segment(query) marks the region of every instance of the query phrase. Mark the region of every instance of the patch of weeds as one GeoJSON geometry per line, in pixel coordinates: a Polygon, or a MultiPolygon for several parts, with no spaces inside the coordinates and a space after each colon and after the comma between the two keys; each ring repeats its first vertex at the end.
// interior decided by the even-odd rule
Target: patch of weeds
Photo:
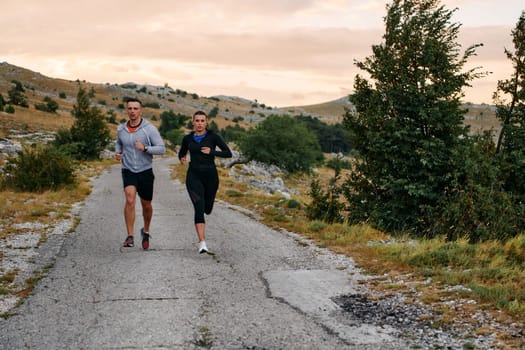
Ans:
{"type": "Polygon", "coordinates": [[[299,239],[295,239],[295,241],[296,241],[298,245],[305,247],[309,246],[309,244],[305,241],[299,239]]]}
{"type": "Polygon", "coordinates": [[[27,297],[31,292],[40,280],[45,277],[45,272],[46,272],[50,269],[45,267],[41,271],[35,272],[34,276],[27,278],[25,282],[26,284],[26,288],[18,292],[17,294],[23,298],[27,297]]]}
{"type": "Polygon", "coordinates": [[[229,189],[225,191],[226,196],[235,198],[242,197],[243,195],[242,193],[235,190],[229,189]]]}
{"type": "Polygon", "coordinates": [[[292,209],[300,209],[301,207],[301,205],[299,201],[293,199],[289,199],[287,203],[287,208],[292,209]]]}
{"type": "Polygon", "coordinates": [[[211,348],[213,343],[210,332],[208,328],[204,326],[200,326],[202,327],[199,327],[199,333],[196,338],[194,342],[195,345],[199,347],[207,348],[211,348]]]}
{"type": "Polygon", "coordinates": [[[9,312],[5,312],[1,314],[0,313],[0,317],[4,319],[5,320],[14,315],[15,314],[13,314],[9,312]]]}
{"type": "Polygon", "coordinates": [[[67,231],[68,235],[70,233],[72,233],[76,231],[76,229],[80,223],[80,218],[75,218],[73,221],[73,223],[69,230],[67,231]]]}
{"type": "Polygon", "coordinates": [[[310,225],[310,229],[315,232],[318,232],[325,228],[328,225],[323,222],[318,220],[313,220],[310,225]]]}
{"type": "Polygon", "coordinates": [[[476,345],[472,343],[468,342],[464,343],[462,347],[463,347],[463,349],[467,350],[476,349],[476,345]]]}
{"type": "Polygon", "coordinates": [[[509,302],[507,307],[509,310],[511,312],[516,314],[525,313],[525,303],[523,302],[521,302],[516,299],[513,300],[509,302]]]}
{"type": "Polygon", "coordinates": [[[18,271],[14,270],[4,274],[0,277],[0,281],[7,284],[11,283],[15,280],[16,276],[18,273],[18,271]]]}
{"type": "Polygon", "coordinates": [[[273,222],[274,221],[279,222],[287,222],[288,220],[283,214],[279,214],[272,217],[273,222]]]}
{"type": "Polygon", "coordinates": [[[31,209],[30,216],[35,217],[41,217],[47,215],[48,211],[44,208],[36,208],[32,210],[31,209]]]}

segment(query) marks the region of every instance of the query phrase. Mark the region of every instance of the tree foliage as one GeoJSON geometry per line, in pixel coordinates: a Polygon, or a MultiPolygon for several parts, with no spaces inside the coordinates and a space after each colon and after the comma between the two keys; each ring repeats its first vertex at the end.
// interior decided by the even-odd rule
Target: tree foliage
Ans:
{"type": "Polygon", "coordinates": [[[77,104],[73,106],[72,114],[75,118],[75,122],[70,129],[61,129],[58,133],[55,140],[55,145],[59,146],[63,151],[78,160],[90,160],[99,159],[101,153],[110,142],[110,133],[103,114],[98,108],[90,106],[90,101],[89,94],[81,87],[78,92],[77,97],[77,104]]]}
{"type": "Polygon", "coordinates": [[[271,115],[254,128],[247,131],[245,137],[239,140],[239,147],[244,156],[249,160],[256,160],[265,163],[275,165],[290,172],[308,172],[317,163],[323,160],[323,156],[317,138],[312,132],[308,130],[304,124],[296,119],[289,116],[283,116],[271,115]]]}
{"type": "Polygon", "coordinates": [[[387,8],[385,20],[386,30],[381,44],[372,46],[373,55],[355,64],[368,74],[370,81],[357,74],[354,85],[355,93],[349,97],[356,109],[346,113],[344,122],[350,133],[351,145],[358,152],[354,172],[346,181],[344,192],[350,204],[350,221],[355,222],[368,220],[377,227],[387,230],[405,230],[428,234],[440,212],[443,199],[451,190],[457,163],[456,158],[458,149],[464,146],[468,130],[463,123],[464,112],[461,108],[462,89],[473,79],[482,75],[477,68],[463,71],[466,62],[475,52],[476,45],[469,47],[462,55],[457,40],[460,24],[450,23],[453,12],[440,5],[438,0],[394,0],[387,8]]]}
{"type": "Polygon", "coordinates": [[[327,191],[324,191],[321,187],[319,180],[315,179],[310,183],[310,189],[309,194],[312,200],[307,206],[305,210],[307,217],[311,220],[318,220],[330,223],[341,223],[344,221],[343,212],[345,208],[344,204],[339,199],[341,192],[341,188],[336,184],[340,177],[336,174],[330,181],[327,191]]]}
{"type": "Polygon", "coordinates": [[[500,132],[496,151],[501,168],[501,175],[505,190],[512,193],[516,196],[518,202],[525,203],[525,10],[521,15],[512,33],[514,48],[514,52],[505,48],[505,53],[507,57],[511,62],[514,70],[510,79],[498,81],[497,90],[494,95],[494,99],[497,107],[496,114],[502,124],[502,128],[500,132]]]}
{"type": "Polygon", "coordinates": [[[172,110],[162,112],[160,116],[161,122],[159,129],[160,134],[164,137],[167,137],[168,132],[172,130],[177,130],[183,127],[185,122],[191,119],[191,117],[182,114],[176,113],[172,110]]]}
{"type": "Polygon", "coordinates": [[[344,129],[341,123],[331,125],[323,122],[317,118],[301,115],[296,118],[304,122],[309,130],[313,131],[316,135],[319,141],[322,151],[326,153],[342,153],[346,154],[350,152],[350,147],[348,131],[344,129]]]}
{"type": "Polygon", "coordinates": [[[232,142],[237,143],[246,133],[246,129],[237,124],[233,125],[228,125],[223,128],[219,130],[219,134],[221,135],[225,142],[232,142]]]}

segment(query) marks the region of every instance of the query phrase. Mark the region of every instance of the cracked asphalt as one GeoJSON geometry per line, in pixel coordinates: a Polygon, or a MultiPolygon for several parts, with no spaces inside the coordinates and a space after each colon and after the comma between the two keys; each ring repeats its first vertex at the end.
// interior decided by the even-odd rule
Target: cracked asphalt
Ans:
{"type": "MultiPolygon", "coordinates": [[[[125,236],[123,217],[124,200],[119,164],[112,167],[93,182],[93,191],[79,210],[80,223],[75,232],[67,236],[60,248],[53,266],[39,283],[24,304],[11,311],[13,316],[0,321],[0,349],[306,349],[401,349],[406,347],[387,327],[359,324],[349,319],[332,299],[343,294],[360,293],[359,280],[364,278],[348,258],[335,255],[301,241],[301,237],[290,233],[272,230],[224,203],[217,203],[212,214],[207,217],[207,244],[214,255],[198,254],[196,236],[193,226],[193,210],[183,184],[170,178],[170,164],[176,161],[172,158],[159,158],[153,163],[156,179],[153,203],[154,209],[150,250],[144,252],[140,247],[140,237],[136,236],[136,247],[123,249],[120,245],[125,236]]],[[[137,210],[136,233],[142,227],[139,204],[137,210]]]]}

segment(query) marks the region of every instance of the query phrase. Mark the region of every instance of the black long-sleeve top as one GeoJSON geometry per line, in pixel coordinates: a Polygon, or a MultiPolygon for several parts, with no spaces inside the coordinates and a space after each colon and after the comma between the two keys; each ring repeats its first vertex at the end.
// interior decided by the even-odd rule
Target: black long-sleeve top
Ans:
{"type": "Polygon", "coordinates": [[[191,133],[184,136],[178,155],[179,160],[185,156],[189,150],[190,156],[190,162],[189,167],[196,169],[212,168],[215,167],[214,157],[232,158],[232,153],[230,149],[220,136],[211,130],[207,130],[206,136],[202,139],[200,143],[196,142],[193,138],[194,134],[193,130],[191,133]],[[205,154],[201,152],[201,147],[209,147],[211,150],[210,154],[205,154]]]}

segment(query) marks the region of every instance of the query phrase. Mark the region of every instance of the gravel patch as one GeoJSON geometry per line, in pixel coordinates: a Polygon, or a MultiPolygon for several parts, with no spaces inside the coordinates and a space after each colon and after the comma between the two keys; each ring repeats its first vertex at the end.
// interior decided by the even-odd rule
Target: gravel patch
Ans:
{"type": "MultiPolygon", "coordinates": [[[[25,289],[27,279],[33,277],[39,272],[53,264],[59,252],[63,242],[74,223],[74,217],[78,214],[81,204],[75,204],[71,210],[72,218],[60,221],[53,225],[47,226],[41,223],[25,223],[14,225],[16,229],[28,231],[0,240],[0,250],[2,258],[0,261],[0,273],[3,275],[13,272],[17,275],[9,286],[12,291],[19,291],[25,289]]],[[[11,294],[4,294],[0,296],[0,315],[8,312],[17,305],[21,298],[19,296],[11,294]]]]}

